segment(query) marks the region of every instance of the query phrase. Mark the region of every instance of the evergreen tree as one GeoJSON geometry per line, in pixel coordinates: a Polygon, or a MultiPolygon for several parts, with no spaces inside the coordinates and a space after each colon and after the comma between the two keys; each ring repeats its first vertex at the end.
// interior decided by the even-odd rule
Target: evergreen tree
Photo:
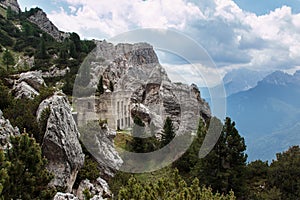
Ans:
{"type": "Polygon", "coordinates": [[[10,163],[5,160],[5,158],[4,153],[2,149],[0,149],[0,200],[2,196],[2,192],[4,188],[5,184],[8,180],[7,167],[10,163]]]}
{"type": "Polygon", "coordinates": [[[73,58],[78,58],[78,53],[76,49],[76,47],[73,41],[70,41],[69,48],[70,56],[73,58]]]}
{"type": "Polygon", "coordinates": [[[112,93],[114,90],[114,85],[112,81],[110,79],[109,84],[109,88],[112,93]]]}
{"type": "Polygon", "coordinates": [[[14,14],[11,7],[9,5],[6,11],[6,17],[9,21],[10,20],[12,19],[14,14]]]}
{"type": "Polygon", "coordinates": [[[72,40],[75,46],[76,52],[81,52],[82,48],[81,47],[81,42],[80,38],[78,34],[73,32],[72,34],[71,32],[69,39],[70,37],[71,42],[72,40]]]}
{"type": "Polygon", "coordinates": [[[27,22],[25,22],[22,24],[23,30],[23,34],[28,37],[28,36],[32,36],[34,31],[33,30],[33,29],[32,25],[27,22]]]}
{"type": "Polygon", "coordinates": [[[164,146],[165,146],[171,142],[175,136],[175,133],[172,121],[170,117],[167,117],[164,124],[162,135],[161,145],[164,146]]]}
{"type": "Polygon", "coordinates": [[[54,195],[53,190],[48,189],[48,184],[53,177],[45,168],[46,162],[45,158],[43,158],[40,146],[36,143],[34,139],[29,137],[26,133],[16,137],[11,137],[10,141],[12,146],[5,154],[6,160],[11,163],[6,168],[9,179],[4,184],[2,195],[4,199],[22,199],[26,200],[33,199],[49,199],[54,195]]]}
{"type": "Polygon", "coordinates": [[[282,194],[282,199],[289,199],[293,200],[300,199],[300,181],[298,177],[300,177],[300,150],[299,146],[294,146],[290,148],[285,152],[276,154],[276,158],[278,158],[272,162],[270,166],[270,169],[268,175],[268,181],[270,185],[271,188],[274,187],[278,188],[282,194]]]}
{"type": "Polygon", "coordinates": [[[6,49],[3,54],[2,59],[4,66],[5,64],[8,72],[8,69],[9,65],[13,65],[15,64],[15,60],[13,56],[10,52],[10,51],[6,49]]]}
{"type": "MultiPolygon", "coordinates": [[[[193,176],[191,171],[195,168],[196,165],[199,160],[199,151],[203,142],[207,129],[207,128],[204,122],[203,122],[201,118],[199,121],[196,138],[194,138],[194,139],[188,150],[177,160],[173,163],[173,167],[177,168],[180,172],[182,174],[188,174],[189,176],[191,175],[193,176]]],[[[196,171],[198,170],[193,170],[196,171]]]]}
{"type": "Polygon", "coordinates": [[[42,37],[40,43],[39,48],[37,52],[36,57],[39,59],[44,59],[48,58],[48,55],[46,49],[45,41],[44,37],[42,37]]]}
{"type": "Polygon", "coordinates": [[[145,129],[145,125],[141,119],[137,116],[135,116],[134,119],[134,125],[132,130],[132,134],[133,138],[131,145],[131,151],[138,153],[143,153],[144,151],[144,143],[143,138],[140,137],[144,134],[145,129]]]}
{"type": "Polygon", "coordinates": [[[228,193],[231,189],[235,192],[238,197],[242,198],[245,194],[246,185],[245,180],[245,171],[247,155],[245,154],[246,146],[243,138],[239,134],[235,127],[235,123],[230,121],[232,120],[227,117],[220,136],[216,144],[210,153],[204,158],[200,160],[195,168],[197,171],[200,182],[206,185],[210,185],[215,191],[218,191],[224,193],[228,193]]]}
{"type": "Polygon", "coordinates": [[[100,76],[99,82],[98,83],[96,92],[100,94],[100,95],[104,93],[103,80],[103,76],[100,76]]]}
{"type": "Polygon", "coordinates": [[[11,105],[12,105],[12,104],[14,100],[9,90],[9,88],[8,88],[3,84],[1,80],[0,81],[0,110],[2,110],[2,111],[7,108],[11,105]]]}

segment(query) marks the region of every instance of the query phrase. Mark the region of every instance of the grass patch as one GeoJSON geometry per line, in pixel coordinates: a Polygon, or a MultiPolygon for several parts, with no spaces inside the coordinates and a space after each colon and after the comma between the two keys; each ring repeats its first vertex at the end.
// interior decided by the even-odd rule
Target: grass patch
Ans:
{"type": "Polygon", "coordinates": [[[132,141],[132,137],[131,136],[128,132],[122,131],[118,131],[115,138],[114,139],[114,143],[116,147],[117,148],[126,149],[127,143],[132,141]]]}
{"type": "Polygon", "coordinates": [[[174,168],[173,170],[171,166],[167,166],[159,170],[152,172],[138,174],[134,174],[134,177],[142,183],[150,182],[154,182],[161,178],[168,178],[172,175],[174,168]]]}

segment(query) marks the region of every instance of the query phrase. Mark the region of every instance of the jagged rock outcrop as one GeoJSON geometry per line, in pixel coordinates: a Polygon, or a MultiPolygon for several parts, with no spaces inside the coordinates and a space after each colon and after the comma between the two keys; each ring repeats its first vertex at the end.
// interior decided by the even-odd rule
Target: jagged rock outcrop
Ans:
{"type": "Polygon", "coordinates": [[[60,77],[65,76],[69,71],[70,73],[70,68],[68,67],[64,68],[66,69],[61,69],[57,68],[55,65],[51,67],[50,66],[49,71],[46,71],[42,73],[43,78],[49,78],[60,77]]]}
{"type": "Polygon", "coordinates": [[[12,7],[11,8],[14,12],[19,13],[21,10],[17,0],[2,0],[4,1],[0,1],[0,5],[5,8],[7,9],[8,7],[12,7]]]}
{"type": "Polygon", "coordinates": [[[47,169],[55,175],[55,177],[50,184],[56,186],[65,188],[66,186],[68,192],[70,192],[76,179],[79,169],[83,166],[84,160],[84,156],[79,140],[80,135],[78,131],[74,120],[72,116],[71,108],[66,96],[61,93],[56,93],[51,97],[43,101],[39,106],[37,113],[37,120],[39,120],[42,113],[44,109],[49,108],[50,112],[49,117],[47,123],[46,130],[42,145],[43,155],[48,159],[47,169]]]}
{"type": "Polygon", "coordinates": [[[90,63],[92,77],[89,86],[96,87],[99,78],[102,74],[105,88],[109,86],[110,81],[114,82],[115,92],[121,91],[131,93],[131,111],[132,115],[139,115],[147,125],[153,124],[157,131],[162,129],[163,122],[166,116],[170,116],[177,131],[179,131],[180,124],[189,123],[191,116],[199,117],[205,120],[209,119],[211,115],[210,109],[208,105],[201,97],[200,92],[195,84],[190,86],[183,84],[178,84],[172,83],[163,67],[159,63],[157,56],[152,46],[146,43],[128,44],[120,44],[114,45],[105,41],[97,41],[97,46],[91,56],[92,60],[90,63]]]}
{"type": "Polygon", "coordinates": [[[101,128],[97,122],[89,122],[86,126],[80,127],[81,140],[85,146],[97,161],[99,163],[99,167],[104,177],[101,178],[106,178],[113,177],[115,170],[119,168],[123,162],[119,155],[114,146],[113,139],[117,133],[109,129],[105,123],[101,128]]]}
{"type": "Polygon", "coordinates": [[[107,182],[99,177],[95,183],[92,183],[88,180],[87,179],[82,181],[79,186],[77,190],[76,196],[81,200],[84,200],[84,196],[83,191],[87,190],[93,197],[92,199],[101,199],[111,197],[112,195],[107,182]]]}
{"type": "Polygon", "coordinates": [[[79,200],[79,198],[78,198],[72,194],[68,193],[63,193],[59,192],[54,196],[53,200],[79,200]]]}
{"type": "Polygon", "coordinates": [[[13,92],[16,98],[22,99],[26,98],[30,98],[31,99],[35,97],[33,96],[39,95],[39,92],[42,87],[46,87],[46,85],[44,80],[42,77],[42,72],[40,71],[32,71],[28,72],[19,74],[21,75],[17,75],[13,78],[18,79],[14,81],[13,92]]]}
{"type": "Polygon", "coordinates": [[[59,30],[48,18],[46,14],[43,10],[39,9],[35,12],[35,13],[28,18],[29,21],[37,25],[40,29],[44,31],[50,35],[56,40],[60,42],[63,41],[64,38],[68,37],[68,34],[60,31],[59,30]]]}
{"type": "Polygon", "coordinates": [[[10,136],[15,136],[20,134],[19,131],[20,130],[16,127],[14,128],[11,124],[9,120],[4,118],[3,115],[2,111],[0,109],[0,149],[5,149],[9,148],[10,145],[9,140],[10,136]]]}

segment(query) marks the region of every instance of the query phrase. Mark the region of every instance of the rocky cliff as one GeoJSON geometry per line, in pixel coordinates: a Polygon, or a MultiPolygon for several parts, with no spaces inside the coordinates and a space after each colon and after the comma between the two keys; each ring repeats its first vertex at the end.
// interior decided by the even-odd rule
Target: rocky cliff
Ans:
{"type": "Polygon", "coordinates": [[[17,0],[2,0],[4,1],[0,1],[0,5],[5,8],[7,9],[8,7],[12,7],[11,8],[14,12],[19,13],[21,10],[17,0]]]}
{"type": "Polygon", "coordinates": [[[47,123],[46,130],[43,141],[42,145],[43,155],[47,158],[48,162],[47,166],[48,170],[54,173],[55,177],[51,184],[58,187],[67,188],[67,191],[70,192],[76,179],[79,169],[83,166],[84,160],[84,156],[79,140],[80,136],[76,125],[72,116],[71,109],[66,96],[63,94],[57,93],[49,98],[43,101],[40,105],[37,111],[37,119],[39,120],[42,113],[45,109],[49,109],[49,117],[47,123]]]}
{"type": "Polygon", "coordinates": [[[50,35],[56,40],[60,42],[65,38],[68,37],[68,34],[60,31],[59,30],[48,18],[45,12],[40,9],[36,9],[38,10],[32,15],[28,18],[29,21],[37,25],[40,29],[44,31],[50,35]]]}
{"type": "Polygon", "coordinates": [[[100,76],[103,76],[104,87],[108,89],[110,80],[114,83],[114,92],[123,91],[131,94],[131,111],[132,115],[137,115],[142,118],[145,123],[149,126],[153,124],[157,131],[161,131],[165,117],[170,115],[179,134],[181,132],[180,127],[183,129],[191,126],[190,119],[199,117],[206,121],[211,115],[208,104],[201,98],[200,92],[196,85],[190,85],[172,83],[163,67],[159,63],[158,58],[152,46],[146,43],[128,44],[120,44],[114,45],[105,41],[98,41],[96,49],[90,54],[90,61],[86,61],[91,67],[91,80],[89,84],[90,87],[96,87],[100,76]]]}

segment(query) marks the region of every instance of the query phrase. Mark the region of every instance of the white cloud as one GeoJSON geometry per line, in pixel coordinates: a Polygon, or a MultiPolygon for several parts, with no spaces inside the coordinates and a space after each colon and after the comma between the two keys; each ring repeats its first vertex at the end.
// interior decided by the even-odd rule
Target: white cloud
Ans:
{"type": "MultiPolygon", "coordinates": [[[[284,69],[293,68],[300,65],[300,22],[300,14],[293,14],[290,7],[284,6],[273,11],[266,15],[258,16],[254,13],[246,12],[240,8],[231,0],[213,0],[208,3],[204,1],[198,1],[194,3],[183,0],[148,0],[126,1],[114,0],[106,1],[84,0],[65,0],[69,5],[71,10],[71,14],[62,9],[48,14],[49,18],[61,29],[65,31],[74,31],[85,37],[108,38],[132,29],[141,28],[172,28],[184,32],[196,40],[205,47],[216,63],[218,67],[225,67],[229,68],[233,67],[263,68],[284,69]]],[[[190,48],[186,51],[192,51],[190,48]]]]}

